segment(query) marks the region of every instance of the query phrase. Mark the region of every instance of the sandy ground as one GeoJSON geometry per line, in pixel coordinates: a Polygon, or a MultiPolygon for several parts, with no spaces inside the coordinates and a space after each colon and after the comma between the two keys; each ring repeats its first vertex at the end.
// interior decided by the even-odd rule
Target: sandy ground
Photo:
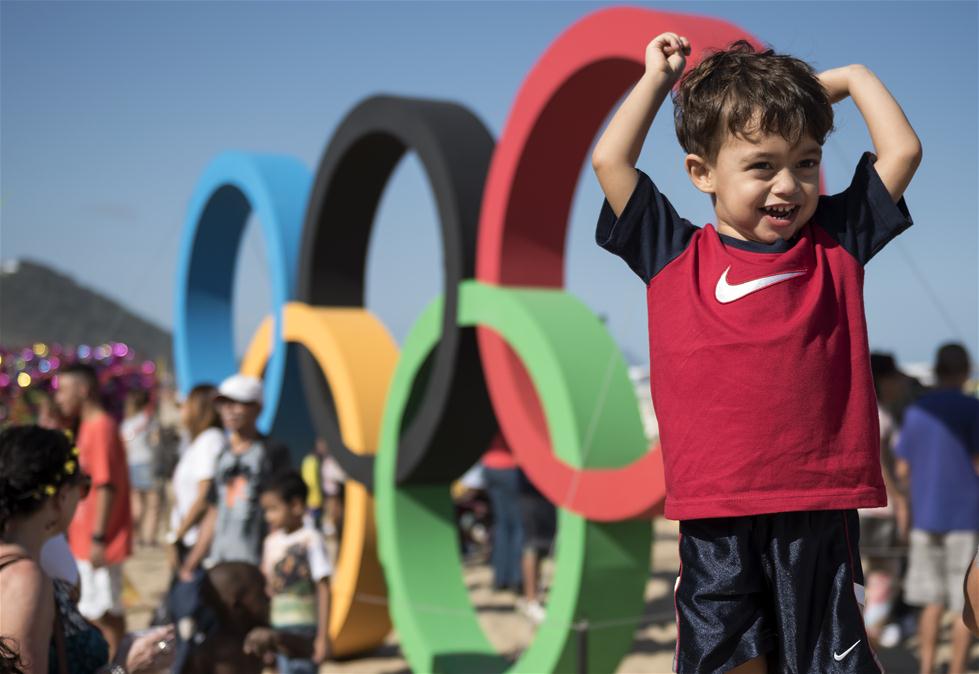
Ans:
{"type": "MultiPolygon", "coordinates": [[[[678,568],[676,523],[661,519],[656,521],[652,568],[647,586],[644,620],[637,630],[631,651],[622,661],[617,672],[624,674],[665,674],[671,671],[676,632],[673,615],[672,589],[678,568]]],[[[491,571],[484,563],[474,562],[467,565],[466,578],[473,603],[477,608],[481,623],[491,642],[503,653],[516,654],[526,647],[533,635],[533,624],[514,608],[516,598],[512,593],[491,591],[491,571]]],[[[125,566],[127,589],[125,594],[128,628],[132,630],[145,627],[166,586],[168,573],[163,552],[158,548],[140,548],[125,566]]],[[[396,633],[392,632],[383,646],[361,658],[324,664],[320,672],[388,674],[411,672],[399,649],[396,633]]],[[[878,655],[887,672],[900,674],[917,672],[916,639],[912,637],[897,647],[880,651],[878,655]]],[[[939,669],[949,658],[947,619],[943,631],[943,642],[938,655],[939,669]]],[[[969,672],[979,672],[979,641],[973,641],[969,672]]],[[[545,583],[549,571],[545,568],[545,583]]]]}

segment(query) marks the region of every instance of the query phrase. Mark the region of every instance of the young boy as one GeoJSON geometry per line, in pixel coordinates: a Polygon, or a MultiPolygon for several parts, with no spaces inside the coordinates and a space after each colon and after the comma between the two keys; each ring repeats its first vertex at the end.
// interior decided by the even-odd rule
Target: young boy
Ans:
{"type": "Polygon", "coordinates": [[[674,592],[678,631],[675,672],[877,672],[880,668],[868,642],[861,615],[863,577],[859,562],[857,508],[885,505],[886,497],[881,475],[878,424],[862,298],[863,267],[885,243],[912,224],[902,196],[921,158],[920,143],[895,100],[867,68],[853,65],[816,74],[805,62],[769,51],[757,53],[746,41],[709,55],[683,78],[674,97],[677,136],[686,153],[684,168],[696,188],[711,196],[717,223],[698,228],[680,216],[635,163],[655,113],[683,71],[690,41],[666,32],[647,45],[645,73],[619,108],[595,148],[591,161],[605,195],[595,237],[600,245],[623,258],[647,285],[652,395],[660,426],[667,490],[665,516],[680,521],[680,572],[674,592]],[[832,104],[850,95],[866,121],[877,155],[863,154],[847,191],[831,197],[819,196],[820,149],[833,124],[832,104]]]}
{"type": "Polygon", "coordinates": [[[276,657],[279,674],[304,674],[316,672],[319,665],[332,654],[329,637],[330,587],[329,580],[332,570],[322,536],[311,524],[303,524],[308,493],[306,485],[298,471],[290,470],[275,475],[261,487],[260,501],[270,532],[264,540],[261,566],[267,580],[268,591],[271,598],[270,623],[276,634],[271,643],[255,649],[260,656],[265,648],[278,651],[276,657]],[[312,641],[312,658],[293,657],[306,649],[294,647],[298,637],[304,637],[307,644],[312,641]]]}

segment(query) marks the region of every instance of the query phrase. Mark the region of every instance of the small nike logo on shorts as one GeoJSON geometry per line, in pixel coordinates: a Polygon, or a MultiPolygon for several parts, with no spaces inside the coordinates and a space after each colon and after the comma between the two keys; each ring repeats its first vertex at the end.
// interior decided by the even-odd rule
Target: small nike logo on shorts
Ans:
{"type": "Polygon", "coordinates": [[[842,653],[838,654],[834,652],[834,658],[836,661],[840,661],[848,655],[860,642],[860,639],[850,647],[842,653]]]}
{"type": "Polygon", "coordinates": [[[783,281],[803,275],[807,271],[798,271],[778,274],[732,285],[726,279],[731,266],[724,270],[715,287],[715,296],[718,302],[726,304],[742,298],[752,293],[783,281]]]}

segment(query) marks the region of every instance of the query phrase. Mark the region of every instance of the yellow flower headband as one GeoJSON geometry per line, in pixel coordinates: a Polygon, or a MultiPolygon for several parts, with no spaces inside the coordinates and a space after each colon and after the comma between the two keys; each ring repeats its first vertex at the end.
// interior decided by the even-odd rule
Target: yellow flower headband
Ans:
{"type": "MultiPolygon", "coordinates": [[[[69,457],[65,462],[61,470],[55,477],[52,482],[41,486],[24,496],[40,500],[52,496],[56,493],[58,488],[65,482],[68,477],[75,474],[78,469],[78,462],[79,450],[77,446],[73,445],[69,453],[69,457]]],[[[69,431],[65,431],[66,436],[73,441],[73,434],[69,431]]]]}

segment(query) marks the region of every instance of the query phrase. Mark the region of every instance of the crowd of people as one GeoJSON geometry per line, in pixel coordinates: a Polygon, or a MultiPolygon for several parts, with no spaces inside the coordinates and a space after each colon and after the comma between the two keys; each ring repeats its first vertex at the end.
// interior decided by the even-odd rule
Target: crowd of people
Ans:
{"type": "Polygon", "coordinates": [[[78,363],[60,369],[54,396],[58,418],[67,428],[45,428],[39,425],[12,425],[0,432],[0,606],[4,643],[16,656],[18,669],[29,672],[73,672],[152,671],[172,653],[173,628],[166,626],[137,635],[126,635],[122,602],[122,563],[132,552],[132,517],[127,459],[116,421],[103,407],[96,368],[78,363]]]}
{"type": "Polygon", "coordinates": [[[305,461],[303,474],[291,467],[289,449],[260,433],[256,424],[262,405],[262,385],[258,379],[235,375],[218,385],[198,384],[178,404],[171,392],[131,388],[122,398],[120,421],[104,407],[99,370],[85,362],[60,367],[49,412],[34,424],[8,424],[0,434],[0,602],[3,628],[2,646],[16,672],[209,671],[193,651],[208,639],[221,641],[214,625],[216,585],[237,582],[248,573],[233,569],[253,566],[263,572],[262,599],[255,599],[254,626],[238,638],[239,659],[233,671],[261,671],[263,665],[277,660],[279,672],[312,672],[331,654],[328,627],[331,565],[322,530],[337,533],[342,510],[337,483],[343,477],[322,441],[305,461]],[[173,575],[169,590],[154,616],[156,628],[127,635],[123,600],[123,564],[137,546],[158,546],[161,519],[169,515],[164,541],[173,575]]]}
{"type": "MultiPolygon", "coordinates": [[[[260,569],[267,606],[257,597],[254,624],[239,636],[239,672],[275,663],[279,672],[314,672],[331,654],[329,623],[331,560],[325,539],[341,534],[343,474],[321,439],[295,471],[287,448],[259,432],[256,423],[263,406],[260,380],[235,374],[219,385],[195,385],[179,403],[170,392],[132,389],[123,395],[120,422],[103,406],[99,373],[87,363],[62,366],[51,402],[37,424],[8,425],[0,434],[0,601],[3,618],[2,651],[18,672],[195,671],[193,648],[214,635],[213,613],[204,596],[215,581],[209,571],[232,564],[260,569]],[[173,578],[150,630],[127,635],[122,598],[123,564],[137,546],[158,546],[161,527],[173,578]]],[[[927,387],[901,372],[890,354],[872,353],[871,364],[878,403],[882,469],[888,496],[886,507],[861,510],[861,551],[866,574],[865,623],[874,646],[888,648],[917,633],[922,672],[932,672],[944,612],[951,611],[951,672],[965,671],[977,599],[963,591],[969,569],[973,595],[979,590],[976,554],[979,543],[979,398],[963,392],[973,366],[963,346],[947,343],[936,353],[934,386],[927,387]]],[[[459,505],[484,498],[478,542],[488,546],[494,590],[515,592],[517,608],[536,624],[545,616],[546,590],[541,582],[541,561],[553,551],[556,511],[522,473],[500,434],[457,488],[459,505]]]]}
{"type": "MultiPolygon", "coordinates": [[[[966,349],[956,342],[940,346],[934,361],[934,386],[926,389],[898,369],[892,356],[880,353],[871,356],[880,423],[881,464],[888,495],[887,507],[861,510],[861,539],[866,575],[865,621],[869,637],[876,645],[891,647],[910,634],[916,621],[921,672],[933,672],[936,661],[936,648],[944,613],[951,612],[951,654],[948,672],[966,672],[971,635],[967,620],[974,608],[966,606],[966,577],[979,561],[979,398],[964,392],[973,367],[966,349]]],[[[976,630],[973,616],[971,630],[976,630]]]]}

